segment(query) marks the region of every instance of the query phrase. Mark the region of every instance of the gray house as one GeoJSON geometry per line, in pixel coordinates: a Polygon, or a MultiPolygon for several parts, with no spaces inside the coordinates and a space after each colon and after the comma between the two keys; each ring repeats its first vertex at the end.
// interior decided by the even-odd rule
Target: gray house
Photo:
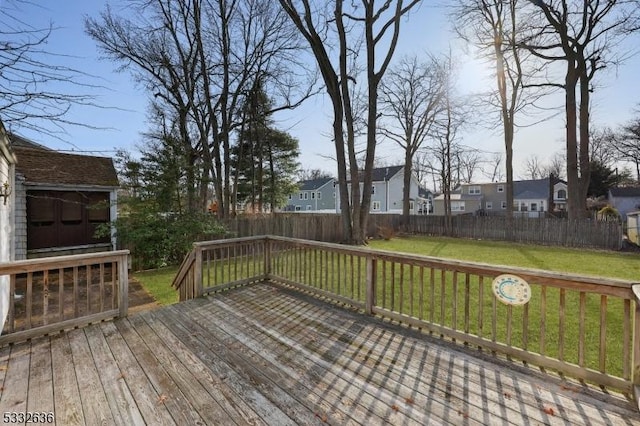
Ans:
{"type": "Polygon", "coordinates": [[[298,187],[298,192],[289,194],[286,207],[283,210],[290,212],[316,212],[335,213],[336,203],[335,180],[332,178],[318,178],[299,182],[298,187]]]}
{"type": "MultiPolygon", "coordinates": [[[[377,168],[373,169],[372,174],[371,201],[370,213],[402,213],[402,206],[404,170],[404,166],[396,166],[377,168]]],[[[429,202],[429,198],[421,198],[419,182],[415,174],[412,174],[409,193],[410,203],[410,214],[416,214],[424,212],[424,205],[429,202]]],[[[341,212],[340,205],[339,196],[336,197],[336,211],[341,212]]],[[[428,197],[429,193],[424,190],[423,194],[428,197]]],[[[349,182],[348,187],[350,192],[351,185],[349,182]]]]}
{"type": "MultiPolygon", "coordinates": [[[[556,178],[544,178],[546,179],[514,181],[514,214],[519,216],[538,217],[550,211],[561,211],[566,209],[566,200],[567,194],[566,182],[556,178]]],[[[497,215],[505,214],[507,208],[506,193],[506,183],[502,182],[497,183],[467,184],[462,184],[451,193],[451,215],[468,214],[497,215]]],[[[444,195],[440,195],[434,199],[434,215],[445,215],[444,200],[444,195]]]]}
{"type": "Polygon", "coordinates": [[[614,188],[611,188],[608,193],[608,200],[610,205],[617,209],[621,216],[623,221],[626,221],[627,214],[634,211],[640,210],[640,188],[636,187],[618,187],[614,188]]]}

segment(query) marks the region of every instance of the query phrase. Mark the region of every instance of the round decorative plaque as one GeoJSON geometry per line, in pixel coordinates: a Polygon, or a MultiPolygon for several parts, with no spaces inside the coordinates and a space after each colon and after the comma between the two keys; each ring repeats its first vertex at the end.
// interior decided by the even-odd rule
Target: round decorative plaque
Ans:
{"type": "Polygon", "coordinates": [[[529,284],[523,279],[515,275],[505,274],[497,276],[492,283],[494,293],[497,299],[506,304],[511,305],[523,305],[529,302],[531,295],[531,290],[529,284]]]}

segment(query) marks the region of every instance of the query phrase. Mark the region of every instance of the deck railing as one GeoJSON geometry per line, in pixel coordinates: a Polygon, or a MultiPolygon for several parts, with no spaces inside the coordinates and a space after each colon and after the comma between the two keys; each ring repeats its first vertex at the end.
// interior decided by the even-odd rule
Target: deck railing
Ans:
{"type": "Polygon", "coordinates": [[[0,280],[8,280],[10,288],[7,319],[0,340],[0,346],[27,339],[112,318],[126,316],[128,309],[128,250],[80,255],[64,256],[0,263],[0,280]]]}
{"type": "Polygon", "coordinates": [[[571,275],[537,270],[463,262],[279,237],[267,236],[197,243],[174,282],[184,300],[230,287],[263,280],[289,285],[361,309],[367,314],[378,315],[418,327],[427,332],[485,351],[500,354],[592,384],[636,395],[640,384],[640,285],[627,281],[571,275]],[[528,282],[531,289],[531,300],[522,307],[502,304],[493,293],[492,280],[500,274],[513,274],[528,282]]]}

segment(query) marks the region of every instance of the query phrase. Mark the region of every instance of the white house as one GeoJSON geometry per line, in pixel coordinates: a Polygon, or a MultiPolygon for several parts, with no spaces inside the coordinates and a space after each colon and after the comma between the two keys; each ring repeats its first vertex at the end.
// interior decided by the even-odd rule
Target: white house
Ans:
{"type": "MultiPolygon", "coordinates": [[[[16,159],[11,149],[7,135],[1,120],[0,123],[0,264],[14,260],[13,245],[14,228],[13,209],[14,201],[15,167],[16,159]]],[[[4,325],[8,311],[10,285],[8,276],[0,276],[0,333],[4,325]]]]}
{"type": "MultiPolygon", "coordinates": [[[[370,213],[402,213],[404,166],[396,166],[377,168],[373,169],[372,174],[371,199],[370,213]]],[[[427,204],[428,200],[421,198],[419,182],[416,176],[412,173],[409,193],[410,203],[410,214],[417,214],[423,211],[422,205],[427,204]]],[[[336,184],[336,211],[341,212],[339,193],[339,186],[336,184]]],[[[348,187],[350,192],[351,185],[349,182],[348,187]]],[[[361,190],[363,190],[363,184],[361,183],[361,190]]]]}

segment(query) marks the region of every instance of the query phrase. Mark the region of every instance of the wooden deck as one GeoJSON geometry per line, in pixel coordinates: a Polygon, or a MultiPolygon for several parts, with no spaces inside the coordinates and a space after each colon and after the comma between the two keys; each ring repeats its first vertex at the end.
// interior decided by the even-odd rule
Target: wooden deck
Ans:
{"type": "Polygon", "coordinates": [[[338,307],[285,288],[266,284],[257,284],[48,337],[44,337],[0,349],[0,412],[53,412],[59,425],[84,424],[182,424],[257,424],[280,425],[309,424],[456,424],[480,425],[485,424],[633,424],[640,425],[640,415],[625,398],[590,390],[515,363],[498,361],[475,350],[462,348],[407,328],[338,307]]]}

